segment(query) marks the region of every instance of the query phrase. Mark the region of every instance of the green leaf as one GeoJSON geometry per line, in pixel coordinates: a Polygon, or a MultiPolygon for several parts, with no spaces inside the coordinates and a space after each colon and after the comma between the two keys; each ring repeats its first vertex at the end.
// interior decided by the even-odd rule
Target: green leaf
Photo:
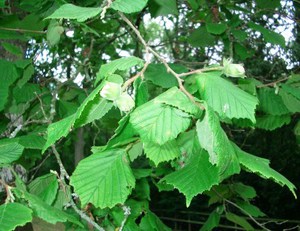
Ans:
{"type": "Polygon", "coordinates": [[[4,8],[5,6],[6,0],[0,0],[0,8],[4,8]]]}
{"type": "Polygon", "coordinates": [[[141,80],[141,78],[139,78],[134,82],[135,96],[135,103],[136,107],[140,106],[145,103],[148,102],[149,98],[149,94],[147,84],[146,82],[141,80]]]}
{"type": "Polygon", "coordinates": [[[99,120],[100,119],[105,115],[106,115],[109,110],[113,107],[113,103],[104,99],[99,98],[101,97],[96,97],[88,103],[84,109],[84,113],[82,113],[80,117],[76,120],[76,127],[83,126],[95,120],[99,120]]]}
{"type": "Polygon", "coordinates": [[[227,24],[225,23],[207,23],[206,26],[206,28],[209,33],[219,35],[223,33],[227,30],[227,24]]]}
{"type": "Polygon", "coordinates": [[[268,42],[275,45],[280,45],[281,47],[285,47],[285,39],[282,35],[268,29],[267,29],[260,25],[256,24],[252,22],[249,22],[248,25],[251,29],[258,31],[262,34],[266,42],[268,42]]]}
{"type": "Polygon", "coordinates": [[[168,175],[164,177],[161,181],[166,181],[166,183],[172,185],[185,195],[186,199],[186,206],[189,206],[193,197],[209,189],[214,185],[218,184],[220,181],[218,173],[218,168],[210,163],[208,157],[208,153],[203,149],[198,153],[192,154],[189,161],[183,168],[168,175]]]}
{"type": "Polygon", "coordinates": [[[64,28],[55,20],[51,20],[51,21],[47,29],[47,33],[46,37],[48,42],[50,46],[54,46],[59,43],[61,36],[64,31],[64,28]]]}
{"type": "Polygon", "coordinates": [[[146,178],[147,177],[151,175],[152,171],[152,169],[133,169],[133,173],[136,179],[146,178]]]}
{"type": "Polygon", "coordinates": [[[274,115],[266,115],[257,117],[257,121],[255,125],[255,127],[266,130],[271,131],[272,131],[285,125],[290,123],[291,121],[291,116],[287,114],[288,115],[282,115],[278,116],[274,115]]]}
{"type": "Polygon", "coordinates": [[[102,65],[98,73],[96,78],[95,83],[96,84],[101,80],[104,78],[105,78],[112,74],[118,70],[123,71],[127,70],[134,66],[142,66],[144,65],[144,61],[142,59],[132,56],[130,57],[126,57],[114,60],[106,64],[102,65]]]}
{"type": "Polygon", "coordinates": [[[281,87],[283,90],[297,98],[299,101],[300,99],[300,87],[295,87],[291,85],[287,84],[283,84],[282,86],[281,84],[281,87]]]}
{"type": "Polygon", "coordinates": [[[171,229],[164,224],[155,214],[150,211],[147,211],[146,215],[143,217],[141,221],[139,226],[142,231],[150,231],[148,230],[155,231],[171,231],[171,229]]]}
{"type": "MultiPolygon", "coordinates": [[[[144,75],[145,75],[145,79],[150,81],[154,84],[163,88],[170,88],[176,86],[178,86],[178,83],[175,77],[170,73],[167,70],[163,64],[150,64],[147,68],[147,69],[144,75]]],[[[189,70],[184,67],[180,65],[174,64],[169,64],[172,69],[177,73],[181,73],[186,72],[189,70]]]]}
{"type": "Polygon", "coordinates": [[[256,3],[258,8],[265,9],[269,11],[269,10],[273,10],[278,7],[282,7],[281,6],[280,0],[255,0],[256,3]]]}
{"type": "Polygon", "coordinates": [[[4,139],[6,140],[0,140],[0,164],[9,164],[19,159],[23,153],[24,147],[14,140],[4,139]]]}
{"type": "Polygon", "coordinates": [[[73,223],[81,227],[83,227],[83,226],[75,216],[70,215],[63,211],[49,205],[37,196],[24,191],[25,199],[28,200],[30,206],[33,210],[34,211],[34,215],[52,224],[54,224],[58,222],[66,222],[68,221],[73,223]]]}
{"type": "Polygon", "coordinates": [[[22,57],[23,53],[24,52],[20,49],[21,48],[13,44],[5,42],[2,42],[1,44],[6,51],[10,52],[10,53],[20,57],[22,57]]]}
{"type": "Polygon", "coordinates": [[[182,154],[186,154],[187,156],[188,157],[192,155],[192,154],[199,153],[201,149],[197,134],[196,129],[192,129],[192,130],[180,134],[177,140],[177,142],[180,148],[182,154]]]}
{"type": "Polygon", "coordinates": [[[150,12],[152,17],[164,16],[168,16],[169,14],[178,15],[177,3],[176,0],[163,0],[165,1],[157,0],[152,0],[150,4],[149,5],[150,12]]]}
{"type": "Polygon", "coordinates": [[[144,178],[137,180],[135,189],[134,189],[133,193],[133,197],[140,200],[146,200],[150,201],[150,186],[148,180],[144,178]]]}
{"type": "Polygon", "coordinates": [[[22,136],[18,137],[19,142],[24,148],[33,149],[43,149],[43,145],[44,146],[46,141],[43,137],[38,135],[39,134],[29,134],[25,136],[22,136]]]}
{"type": "Polygon", "coordinates": [[[126,144],[135,140],[137,139],[133,137],[137,134],[133,128],[131,123],[129,121],[130,116],[129,114],[125,116],[119,121],[119,125],[115,132],[115,133],[112,138],[108,141],[107,146],[108,148],[113,147],[120,145],[126,144]]]}
{"type": "Polygon", "coordinates": [[[139,134],[144,141],[153,142],[161,145],[171,140],[176,138],[179,133],[184,131],[188,128],[190,124],[190,120],[189,115],[175,108],[155,102],[155,99],[154,99],[139,107],[135,109],[132,113],[130,117],[130,121],[134,128],[139,134]]]}
{"type": "Polygon", "coordinates": [[[261,217],[266,216],[259,208],[251,204],[250,203],[250,202],[243,201],[240,201],[236,202],[236,204],[252,216],[255,217],[261,217]]]}
{"type": "Polygon", "coordinates": [[[141,142],[139,142],[135,144],[130,148],[132,149],[128,150],[128,153],[130,161],[133,162],[135,159],[143,154],[143,143],[141,142]]]}
{"type": "Polygon", "coordinates": [[[300,100],[299,100],[291,94],[286,91],[283,89],[282,88],[279,92],[279,94],[281,97],[285,105],[288,109],[289,111],[293,113],[300,112],[300,100]]]}
{"type": "Polygon", "coordinates": [[[17,203],[10,203],[6,204],[2,204],[0,207],[0,212],[1,216],[0,223],[0,230],[3,231],[10,231],[14,230],[18,226],[22,226],[29,222],[31,222],[32,218],[32,210],[31,210],[27,207],[21,204],[17,203]]]}
{"type": "Polygon", "coordinates": [[[102,88],[104,84],[105,83],[102,83],[93,90],[85,99],[77,110],[75,117],[74,125],[75,127],[79,127],[93,121],[93,119],[99,119],[105,115],[111,107],[110,103],[103,100],[103,101],[100,100],[100,96],[99,93],[102,88]],[[101,106],[97,105],[101,103],[101,106]],[[99,113],[98,115],[96,114],[99,113]]]}
{"type": "Polygon", "coordinates": [[[240,41],[243,42],[245,41],[248,35],[247,32],[240,30],[232,30],[231,32],[234,37],[235,38],[240,41]]]}
{"type": "Polygon", "coordinates": [[[58,188],[58,182],[56,176],[53,174],[48,174],[37,178],[28,185],[28,189],[30,193],[36,195],[46,203],[50,205],[52,204],[56,197],[58,188]]]}
{"type": "Polygon", "coordinates": [[[75,191],[79,196],[83,205],[84,205],[90,202],[97,207],[103,208],[107,207],[111,208],[119,203],[124,203],[135,184],[135,179],[133,175],[127,159],[125,150],[121,149],[115,149],[109,150],[100,153],[96,153],[86,158],[79,163],[71,178],[71,185],[74,186],[75,191]]]}
{"type": "Polygon", "coordinates": [[[214,36],[207,32],[207,29],[203,26],[194,30],[188,38],[187,40],[189,44],[190,44],[195,47],[202,47],[213,46],[215,43],[215,36],[214,36]]]}
{"type": "Polygon", "coordinates": [[[46,149],[52,145],[58,140],[63,137],[67,136],[73,124],[75,119],[74,114],[72,115],[67,117],[57,122],[50,124],[48,128],[47,129],[47,139],[46,143],[43,148],[42,152],[45,152],[46,149]]]}
{"type": "Polygon", "coordinates": [[[218,226],[220,221],[221,215],[219,210],[221,209],[219,207],[216,209],[211,213],[210,214],[207,220],[203,225],[200,230],[201,231],[210,231],[212,230],[218,226]]]}
{"type": "Polygon", "coordinates": [[[231,185],[229,185],[230,189],[236,193],[242,198],[247,201],[248,199],[252,199],[257,196],[255,189],[253,187],[246,185],[245,185],[241,183],[235,183],[231,185]]]}
{"type": "Polygon", "coordinates": [[[138,0],[140,1],[132,0],[116,0],[112,2],[111,7],[112,9],[120,11],[124,13],[130,14],[131,13],[135,13],[141,11],[146,5],[148,1],[149,0],[138,0]]]}
{"type": "Polygon", "coordinates": [[[51,224],[39,218],[35,217],[34,217],[31,223],[34,231],[57,231],[66,230],[66,228],[64,224],[60,222],[59,222],[55,224],[51,224]]]}
{"type": "Polygon", "coordinates": [[[270,164],[269,160],[252,155],[243,151],[235,145],[235,147],[239,160],[241,164],[247,171],[252,172],[257,174],[263,178],[270,179],[282,186],[287,186],[292,193],[297,198],[295,191],[296,187],[286,178],[278,172],[273,169],[268,165],[270,164]]]}
{"type": "Polygon", "coordinates": [[[255,230],[246,219],[235,214],[228,212],[226,214],[226,218],[230,221],[236,224],[237,224],[242,227],[246,230],[255,230]]]}
{"type": "Polygon", "coordinates": [[[221,127],[218,119],[214,112],[213,112],[209,106],[206,106],[206,110],[205,115],[202,121],[198,120],[196,124],[196,128],[198,137],[200,144],[209,154],[209,160],[212,164],[216,164],[219,168],[219,174],[224,178],[240,171],[239,163],[234,149],[225,133],[221,127]]]}
{"type": "Polygon", "coordinates": [[[103,86],[101,83],[97,88],[95,88],[83,102],[77,110],[76,113],[61,120],[57,122],[50,124],[47,130],[47,141],[42,151],[43,152],[60,138],[67,136],[73,126],[77,128],[93,121],[94,120],[102,118],[110,109],[113,105],[105,100],[100,100],[99,92],[103,86]]]}
{"type": "Polygon", "coordinates": [[[285,105],[281,97],[277,94],[275,94],[275,89],[267,88],[260,88],[258,92],[258,97],[260,102],[259,107],[260,109],[269,114],[277,116],[282,115],[288,114],[289,112],[288,108],[285,105]]]}
{"type": "Polygon", "coordinates": [[[59,7],[55,12],[46,18],[47,19],[74,19],[78,21],[79,22],[83,22],[90,18],[94,17],[97,15],[99,15],[102,9],[98,7],[97,8],[87,7],[82,7],[76,6],[72,4],[65,4],[59,7]]]}
{"type": "Polygon", "coordinates": [[[1,112],[4,108],[6,104],[9,94],[9,87],[17,80],[18,76],[18,74],[14,64],[5,60],[0,59],[0,68],[1,72],[0,77],[1,86],[0,91],[0,110],[1,112]]]}
{"type": "Polygon", "coordinates": [[[176,158],[180,155],[180,150],[175,140],[171,140],[161,145],[155,143],[149,142],[144,142],[144,150],[146,154],[147,157],[155,163],[155,165],[157,165],[162,162],[172,160],[176,158]]]}
{"type": "Polygon", "coordinates": [[[199,88],[199,92],[201,96],[207,103],[211,107],[219,114],[221,118],[230,118],[228,119],[237,118],[245,118],[249,119],[253,122],[255,122],[255,109],[258,104],[257,98],[251,95],[237,87],[227,80],[220,77],[221,72],[206,72],[198,75],[197,84],[199,88]]]}
{"type": "Polygon", "coordinates": [[[26,69],[24,69],[22,78],[18,81],[17,86],[20,88],[22,88],[24,84],[26,84],[30,79],[33,75],[35,70],[34,71],[34,66],[32,65],[28,65],[30,66],[26,67],[26,69]]]}
{"type": "Polygon", "coordinates": [[[162,103],[170,105],[179,109],[183,111],[193,115],[199,116],[201,115],[201,111],[199,107],[200,106],[195,105],[185,94],[176,87],[173,87],[159,96],[154,99],[154,102],[157,103],[162,103]]]}

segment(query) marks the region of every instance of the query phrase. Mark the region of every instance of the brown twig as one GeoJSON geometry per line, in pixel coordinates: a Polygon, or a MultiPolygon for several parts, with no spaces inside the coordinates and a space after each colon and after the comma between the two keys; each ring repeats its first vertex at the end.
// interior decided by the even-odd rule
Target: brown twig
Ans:
{"type": "Polygon", "coordinates": [[[11,191],[11,187],[7,184],[6,183],[6,182],[0,179],[0,184],[2,184],[4,186],[6,193],[7,196],[5,200],[5,203],[9,203],[9,201],[13,202],[15,198],[14,197],[11,191]]]}
{"type": "MultiPolygon", "coordinates": [[[[51,147],[54,154],[59,165],[60,169],[60,174],[59,178],[61,183],[65,186],[67,186],[65,179],[69,179],[69,175],[66,170],[63,164],[59,154],[54,144],[51,147]]],[[[95,228],[96,230],[101,231],[106,231],[101,227],[87,215],[81,210],[78,208],[72,198],[71,198],[69,203],[74,210],[81,218],[85,220],[95,228]]]]}
{"type": "Polygon", "coordinates": [[[48,32],[44,31],[30,30],[26,29],[12,28],[0,27],[0,30],[12,31],[24,33],[28,32],[31,33],[45,34],[48,32]]]}
{"type": "MultiPolygon", "coordinates": [[[[187,91],[183,85],[183,81],[180,77],[168,64],[166,60],[162,57],[154,50],[148,45],[142,36],[139,31],[132,23],[123,13],[119,12],[119,14],[123,20],[134,32],[138,38],[148,52],[152,53],[159,61],[161,61],[166,68],[167,70],[167,72],[171,73],[177,80],[179,87],[180,90],[185,93],[190,100],[194,103],[197,104],[195,101],[194,97],[187,91]]],[[[203,109],[203,107],[200,108],[203,109]]]]}
{"type": "Polygon", "coordinates": [[[261,88],[270,86],[274,86],[273,87],[278,83],[285,81],[289,79],[289,77],[286,77],[284,78],[270,83],[257,86],[257,88],[261,88]]]}
{"type": "MultiPolygon", "coordinates": [[[[123,13],[119,12],[119,14],[122,19],[134,32],[138,39],[143,45],[145,47],[146,51],[152,53],[165,67],[167,71],[167,72],[171,73],[177,80],[179,88],[192,102],[198,106],[203,110],[205,109],[202,105],[196,102],[193,95],[187,91],[183,84],[184,80],[181,77],[190,75],[207,71],[220,70],[223,68],[221,67],[216,67],[206,68],[200,69],[185,73],[178,74],[171,68],[165,59],[149,46],[142,36],[139,31],[132,23],[123,13]]],[[[140,76],[135,76],[133,77],[137,78],[140,76]]]]}
{"type": "Polygon", "coordinates": [[[127,89],[128,87],[129,86],[137,79],[140,77],[143,78],[144,76],[144,74],[146,70],[150,63],[150,60],[148,59],[145,64],[141,71],[139,72],[135,75],[126,81],[123,85],[123,91],[127,89]]]}

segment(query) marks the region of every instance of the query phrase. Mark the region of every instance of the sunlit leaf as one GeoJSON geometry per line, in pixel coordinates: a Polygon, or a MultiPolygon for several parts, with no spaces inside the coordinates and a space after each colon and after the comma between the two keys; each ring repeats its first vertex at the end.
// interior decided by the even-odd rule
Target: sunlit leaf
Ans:
{"type": "Polygon", "coordinates": [[[114,149],[99,153],[95,153],[81,161],[75,170],[71,178],[71,184],[75,189],[75,191],[80,197],[82,204],[85,205],[89,202],[100,208],[110,207],[111,208],[117,204],[124,203],[135,184],[135,179],[129,166],[129,162],[126,157],[126,152],[122,149],[114,149]]]}

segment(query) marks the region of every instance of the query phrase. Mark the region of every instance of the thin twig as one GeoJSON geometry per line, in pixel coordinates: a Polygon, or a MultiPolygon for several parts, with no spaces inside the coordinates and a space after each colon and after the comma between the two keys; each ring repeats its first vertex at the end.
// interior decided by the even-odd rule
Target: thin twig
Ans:
{"type": "Polygon", "coordinates": [[[0,30],[12,31],[24,33],[27,32],[32,33],[45,34],[48,32],[44,31],[30,30],[26,29],[12,28],[0,27],[0,30]]]}
{"type": "Polygon", "coordinates": [[[122,231],[128,218],[131,213],[131,211],[130,207],[124,205],[123,207],[122,205],[123,212],[124,210],[124,218],[119,229],[119,231],[122,231]]]}
{"type": "Polygon", "coordinates": [[[150,61],[147,61],[144,66],[142,70],[134,76],[127,80],[123,85],[123,90],[126,90],[128,87],[129,86],[138,78],[140,77],[143,78],[144,72],[145,72],[147,68],[150,63],[150,61]]]}
{"type": "MultiPolygon", "coordinates": [[[[138,30],[132,23],[123,13],[119,12],[119,14],[125,23],[133,30],[136,35],[138,39],[143,45],[145,47],[146,51],[152,53],[165,67],[167,71],[168,72],[172,74],[177,80],[179,88],[192,102],[198,106],[203,110],[205,109],[204,106],[195,101],[194,96],[187,91],[183,84],[184,80],[180,78],[182,77],[198,73],[206,72],[207,71],[221,70],[224,68],[222,67],[216,67],[204,68],[184,73],[179,74],[174,71],[169,65],[165,59],[149,46],[138,30]]],[[[140,76],[135,76],[133,77],[137,78],[140,76]]]]}
{"type": "Polygon", "coordinates": [[[188,92],[185,88],[183,84],[183,80],[179,77],[181,76],[175,72],[168,64],[166,60],[162,57],[154,50],[148,45],[142,36],[139,31],[132,23],[123,13],[119,12],[120,17],[121,17],[126,24],[132,29],[141,43],[142,43],[146,50],[147,50],[155,56],[159,61],[163,63],[167,70],[167,72],[171,73],[177,80],[179,87],[180,90],[187,95],[187,96],[191,101],[197,105],[202,109],[204,109],[204,107],[196,102],[193,95],[188,92]]]}
{"type": "Polygon", "coordinates": [[[246,215],[256,224],[264,230],[268,231],[272,231],[271,230],[267,228],[256,220],[253,216],[241,207],[235,203],[225,198],[221,195],[217,191],[213,189],[213,190],[219,198],[220,198],[225,202],[229,204],[230,204],[235,207],[241,211],[246,215]]]}
{"type": "MultiPolygon", "coordinates": [[[[59,154],[55,146],[53,145],[52,144],[52,149],[60,168],[60,180],[64,186],[67,186],[67,184],[65,181],[65,179],[69,179],[69,175],[66,170],[63,164],[59,154]]],[[[79,214],[80,217],[85,220],[95,228],[99,231],[106,231],[101,227],[94,221],[81,210],[78,208],[72,198],[70,200],[70,204],[71,206],[77,214],[79,214]]]]}
{"type": "Polygon", "coordinates": [[[5,200],[5,203],[14,202],[15,199],[13,193],[12,195],[11,189],[12,187],[7,184],[6,183],[5,181],[0,179],[0,184],[2,184],[4,186],[6,193],[7,196],[5,200]]]}
{"type": "Polygon", "coordinates": [[[39,101],[40,103],[40,107],[43,114],[46,120],[49,121],[48,117],[45,112],[42,100],[41,99],[37,93],[35,91],[34,93],[39,101]]]}
{"type": "Polygon", "coordinates": [[[289,77],[286,77],[284,78],[270,83],[257,86],[257,88],[261,88],[270,86],[274,86],[273,87],[278,83],[285,81],[289,79],[289,77]]]}
{"type": "Polygon", "coordinates": [[[64,166],[60,157],[60,155],[57,150],[55,146],[53,144],[51,147],[54,154],[59,165],[60,169],[60,179],[63,180],[66,178],[67,179],[69,179],[69,176],[65,168],[64,167],[64,166]]]}
{"type": "Polygon", "coordinates": [[[223,70],[223,67],[219,66],[220,67],[211,67],[199,69],[184,73],[178,74],[179,77],[188,76],[193,74],[197,74],[205,72],[214,71],[218,71],[223,70]]]}

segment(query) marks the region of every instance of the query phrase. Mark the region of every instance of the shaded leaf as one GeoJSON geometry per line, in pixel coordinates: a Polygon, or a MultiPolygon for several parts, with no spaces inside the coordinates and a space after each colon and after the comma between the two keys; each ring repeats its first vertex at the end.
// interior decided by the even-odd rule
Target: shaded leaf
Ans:
{"type": "Polygon", "coordinates": [[[213,46],[215,43],[215,36],[214,36],[207,32],[207,29],[203,26],[194,30],[190,35],[187,40],[189,44],[190,44],[195,47],[202,47],[213,46]]]}
{"type": "Polygon", "coordinates": [[[24,148],[23,146],[19,144],[16,140],[12,140],[6,139],[4,140],[0,140],[0,163],[3,164],[8,164],[13,162],[14,161],[18,160],[21,156],[23,152],[24,148]]]}
{"type": "Polygon", "coordinates": [[[230,221],[236,224],[237,224],[242,227],[246,230],[255,230],[246,219],[242,217],[232,213],[228,212],[226,214],[226,218],[230,221]]]}
{"type": "Polygon", "coordinates": [[[74,114],[72,115],[67,117],[57,122],[50,124],[47,129],[47,140],[42,151],[43,152],[45,152],[46,149],[52,145],[58,140],[63,137],[67,136],[73,124],[75,119],[74,114]]]}
{"type": "Polygon", "coordinates": [[[33,210],[34,211],[34,215],[52,224],[54,224],[58,222],[65,222],[69,221],[81,227],[83,227],[83,226],[75,216],[70,215],[63,211],[49,205],[37,196],[34,195],[26,192],[24,192],[25,198],[27,200],[28,200],[30,206],[33,210]]]}
{"type": "Polygon", "coordinates": [[[171,231],[171,229],[164,224],[155,214],[150,211],[147,211],[146,215],[143,217],[141,221],[139,226],[142,231],[146,231],[150,230],[155,231],[171,231]]]}
{"type": "Polygon", "coordinates": [[[291,116],[287,114],[288,115],[278,115],[280,116],[272,115],[266,115],[257,117],[257,121],[255,125],[255,127],[271,131],[281,127],[291,122],[291,116]]]}
{"type": "Polygon", "coordinates": [[[292,183],[286,178],[278,172],[273,169],[268,165],[270,164],[269,160],[249,154],[245,152],[240,149],[235,145],[237,152],[238,157],[241,164],[247,171],[252,172],[257,174],[263,178],[270,179],[282,186],[287,186],[292,193],[297,198],[295,191],[296,188],[293,183],[292,183]]]}
{"type": "Polygon", "coordinates": [[[226,23],[206,23],[206,28],[208,32],[214,34],[219,35],[223,33],[227,30],[227,26],[226,23]]]}
{"type": "Polygon", "coordinates": [[[9,87],[17,80],[18,76],[18,75],[17,71],[13,63],[9,62],[5,60],[0,59],[0,71],[1,69],[0,80],[1,84],[0,91],[0,110],[1,112],[4,108],[6,104],[9,94],[9,87]]]}
{"type": "Polygon", "coordinates": [[[284,36],[268,29],[267,29],[260,25],[256,24],[252,22],[249,22],[248,25],[250,28],[260,32],[263,36],[266,42],[268,42],[272,44],[279,45],[282,47],[285,47],[285,40],[284,36]]]}
{"type": "Polygon", "coordinates": [[[279,92],[279,94],[281,97],[285,105],[288,109],[289,111],[293,113],[300,112],[300,100],[299,100],[291,94],[287,92],[283,89],[282,88],[279,92]]]}
{"type": "Polygon", "coordinates": [[[28,189],[30,193],[36,195],[46,203],[50,205],[52,204],[56,197],[58,188],[58,182],[56,176],[53,174],[48,174],[37,178],[31,182],[28,186],[28,189]]]}
{"type": "Polygon", "coordinates": [[[220,212],[224,212],[221,210],[224,210],[219,208],[221,207],[219,207],[212,212],[210,214],[208,218],[201,228],[200,231],[210,231],[217,227],[219,224],[221,216],[220,212]]]}
{"type": "Polygon", "coordinates": [[[267,215],[263,213],[258,207],[251,204],[250,203],[250,202],[243,201],[239,201],[238,200],[237,205],[240,207],[252,216],[255,217],[262,217],[267,215]]]}
{"type": "MultiPolygon", "coordinates": [[[[178,83],[176,79],[172,74],[168,72],[163,64],[150,64],[147,68],[147,69],[144,75],[146,80],[150,81],[154,84],[163,88],[170,88],[176,86],[178,86],[178,83]]],[[[184,67],[180,65],[173,64],[169,64],[169,66],[177,73],[181,73],[189,71],[184,67]]]]}
{"type": "Polygon", "coordinates": [[[260,88],[258,92],[258,96],[260,104],[259,103],[259,108],[265,112],[272,115],[281,115],[288,114],[289,112],[282,99],[278,94],[275,94],[275,89],[267,88],[260,88]]]}

